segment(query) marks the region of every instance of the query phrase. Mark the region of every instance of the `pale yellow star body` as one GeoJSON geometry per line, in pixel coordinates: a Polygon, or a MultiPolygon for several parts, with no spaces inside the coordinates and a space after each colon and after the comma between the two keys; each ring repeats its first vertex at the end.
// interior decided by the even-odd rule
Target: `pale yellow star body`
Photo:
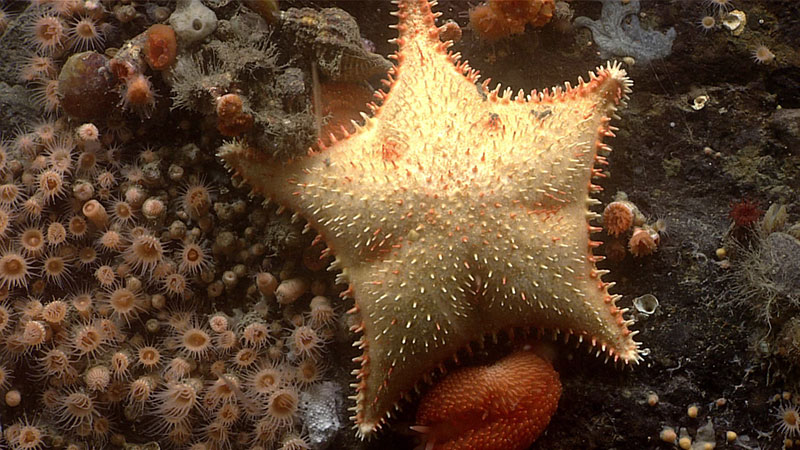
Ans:
{"type": "Polygon", "coordinates": [[[488,334],[517,327],[547,329],[576,335],[598,346],[614,359],[637,363],[641,356],[626,323],[595,266],[589,225],[592,184],[598,150],[607,149],[600,138],[612,134],[608,122],[631,84],[617,64],[599,68],[587,83],[550,92],[512,95],[477,84],[477,74],[446,51],[448,44],[441,44],[427,0],[400,0],[397,66],[392,73],[394,79],[379,108],[354,134],[304,158],[281,165],[255,150],[234,144],[223,147],[220,155],[255,190],[305,217],[336,254],[336,263],[355,300],[363,351],[356,389],[356,425],[363,436],[378,428],[404,393],[460,349],[488,334]]]}

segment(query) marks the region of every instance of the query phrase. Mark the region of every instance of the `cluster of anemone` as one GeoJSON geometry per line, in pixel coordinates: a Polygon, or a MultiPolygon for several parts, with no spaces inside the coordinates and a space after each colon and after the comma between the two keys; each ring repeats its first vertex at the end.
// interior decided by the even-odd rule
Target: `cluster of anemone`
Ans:
{"type": "Polygon", "coordinates": [[[730,11],[733,7],[733,3],[729,0],[706,0],[705,3],[709,8],[710,10],[698,20],[697,24],[700,29],[705,32],[716,30],[720,22],[730,11]]]}
{"type": "Polygon", "coordinates": [[[58,94],[58,74],[61,62],[69,52],[91,50],[102,50],[108,33],[113,25],[105,21],[106,13],[100,1],[86,1],[62,0],[64,1],[32,2],[39,7],[34,12],[34,17],[29,21],[26,36],[28,46],[34,50],[18,64],[18,80],[31,86],[34,102],[46,113],[53,114],[59,110],[61,101],[58,94]]]}
{"type": "MultiPolygon", "coordinates": [[[[84,119],[103,119],[111,137],[133,137],[121,119],[123,112],[130,111],[147,118],[155,107],[157,94],[147,70],[162,71],[174,62],[177,49],[175,31],[167,25],[156,24],[121,47],[112,59],[102,55],[109,35],[119,35],[118,26],[112,23],[114,19],[120,20],[121,15],[116,11],[121,5],[116,5],[114,14],[110,14],[99,0],[32,1],[33,16],[28,19],[25,38],[32,51],[18,64],[17,79],[31,88],[33,102],[47,114],[52,115],[65,110],[84,119]],[[68,60],[71,55],[88,55],[92,63],[69,66],[68,60]],[[64,76],[62,68],[70,66],[69,75],[64,76]],[[103,75],[103,79],[91,78],[94,72],[103,75]],[[113,105],[111,114],[107,114],[106,104],[113,105]],[[104,67],[94,70],[98,65],[104,67]]],[[[141,17],[141,13],[135,12],[134,17],[141,17]]],[[[165,17],[163,12],[153,15],[165,17]]]]}
{"type": "MultiPolygon", "coordinates": [[[[175,150],[130,144],[134,134],[126,115],[112,114],[108,119],[75,121],[64,116],[58,89],[59,71],[70,54],[87,50],[101,50],[118,14],[107,14],[99,0],[36,0],[30,6],[36,12],[27,31],[33,53],[24,58],[18,73],[19,81],[29,87],[42,112],[41,120],[0,139],[0,402],[4,402],[2,439],[12,448],[89,448],[123,444],[129,437],[119,432],[137,426],[150,432],[146,437],[175,448],[308,448],[301,421],[300,392],[323,379],[325,344],[331,340],[337,317],[329,299],[329,285],[322,281],[311,282],[286,270],[281,277],[245,265],[266,253],[262,243],[245,248],[225,231],[212,244],[207,241],[222,215],[215,208],[216,191],[212,184],[170,154],[175,150]],[[223,293],[244,293],[261,307],[224,312],[215,310],[212,301],[223,293]],[[153,182],[147,175],[155,167],[169,174],[170,182],[153,182]]],[[[163,69],[175,52],[161,27],[143,36],[151,70],[163,69]]],[[[140,73],[131,76],[124,89],[133,90],[140,73]]]]}
{"type": "Polygon", "coordinates": [[[733,2],[730,0],[706,0],[704,3],[707,8],[704,13],[697,21],[697,26],[705,33],[711,32],[717,30],[724,21],[730,18],[731,12],[734,8],[733,2]]]}
{"type": "MultiPolygon", "coordinates": [[[[699,18],[696,25],[705,33],[711,32],[717,30],[726,19],[726,17],[730,17],[730,13],[734,6],[732,1],[728,0],[707,0],[705,3],[710,9],[706,14],[699,18]]],[[[758,43],[750,49],[753,62],[760,64],[769,64],[776,60],[776,56],[766,44],[758,43]]]]}
{"type": "MultiPolygon", "coordinates": [[[[300,391],[322,379],[324,344],[330,340],[336,316],[323,283],[310,283],[305,278],[289,277],[281,282],[267,271],[252,278],[256,296],[288,306],[306,297],[309,308],[282,321],[257,312],[197,314],[186,298],[203,299],[192,287],[215,279],[215,259],[200,230],[165,225],[169,203],[190,223],[212,218],[212,188],[201,180],[188,184],[171,200],[151,191],[135,177],[121,178],[119,173],[136,167],[110,159],[93,124],[70,126],[61,119],[32,130],[22,130],[3,147],[5,166],[0,189],[3,246],[0,250],[0,330],[0,390],[16,393],[14,372],[29,364],[44,390],[34,394],[47,407],[33,422],[23,419],[7,430],[9,442],[42,442],[25,448],[49,445],[57,437],[68,442],[107,443],[122,421],[152,424],[153,437],[177,446],[204,445],[208,448],[226,448],[236,443],[268,447],[283,441],[305,448],[298,420],[300,391]],[[142,210],[151,202],[149,215],[142,210]],[[53,182],[42,182],[46,173],[53,182]]],[[[223,272],[220,282],[239,277],[233,270],[223,272]]]]}
{"type": "Polygon", "coordinates": [[[611,239],[606,246],[606,255],[610,260],[618,262],[624,259],[628,253],[635,257],[641,257],[649,255],[655,252],[660,244],[661,236],[665,231],[666,227],[662,219],[649,224],[646,218],[635,204],[627,199],[627,195],[620,191],[613,202],[609,203],[605,208],[602,217],[604,229],[611,239]]]}

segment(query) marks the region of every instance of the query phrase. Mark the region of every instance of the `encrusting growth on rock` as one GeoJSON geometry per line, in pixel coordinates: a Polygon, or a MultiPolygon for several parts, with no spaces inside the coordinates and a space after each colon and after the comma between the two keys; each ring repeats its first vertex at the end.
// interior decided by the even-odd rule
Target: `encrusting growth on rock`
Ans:
{"type": "Polygon", "coordinates": [[[350,284],[344,295],[355,298],[355,331],[362,335],[356,344],[364,353],[354,360],[361,366],[356,372],[354,420],[360,436],[371,436],[384,423],[399,400],[437,367],[468,345],[503,330],[539,328],[585,340],[610,359],[635,365],[642,357],[624,310],[615,306],[619,296],[608,293],[612,284],[602,281],[592,249],[599,245],[589,234],[601,230],[587,222],[600,217],[588,208],[599,203],[591,195],[601,189],[591,179],[601,175],[608,147],[601,139],[614,135],[610,120],[625,100],[632,84],[619,64],[606,64],[576,85],[512,96],[512,90],[488,89],[489,81],[478,83],[478,73],[440,41],[434,15],[427,0],[399,0],[396,66],[389,73],[389,93],[377,92],[382,105],[371,105],[374,116],[348,136],[290,162],[277,161],[241,140],[222,146],[219,156],[258,193],[305,217],[337,257],[331,268],[341,270],[339,281],[350,284]]]}
{"type": "Polygon", "coordinates": [[[527,23],[534,27],[541,27],[550,21],[556,8],[554,0],[516,0],[512,1],[502,0],[489,0],[469,10],[470,25],[480,37],[490,41],[496,41],[511,35],[524,33],[527,23]]]}

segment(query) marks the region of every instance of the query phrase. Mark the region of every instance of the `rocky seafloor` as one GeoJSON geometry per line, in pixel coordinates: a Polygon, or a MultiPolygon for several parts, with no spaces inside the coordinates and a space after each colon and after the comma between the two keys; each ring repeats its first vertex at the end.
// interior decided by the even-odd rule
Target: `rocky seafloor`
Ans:
{"type": "MultiPolygon", "coordinates": [[[[192,1],[55,1],[3,1],[0,43],[1,227],[0,258],[17,257],[30,270],[16,279],[4,279],[0,313],[0,423],[7,441],[25,425],[40,430],[44,448],[181,448],[200,440],[225,440],[231,448],[266,448],[403,449],[415,446],[413,402],[372,441],[357,441],[348,421],[354,334],[348,331],[347,305],[312,233],[232,180],[215,155],[218,146],[243,134],[281,158],[300,155],[317,140],[320,114],[314,114],[315,88],[321,86],[326,122],[347,121],[352,108],[337,104],[336,97],[368,95],[388,66],[393,4],[380,1],[280,2],[283,20],[274,22],[233,0],[203,1],[215,17],[213,31],[169,19],[192,1]],[[125,72],[101,91],[65,93],[67,60],[85,51],[125,72]],[[170,23],[184,41],[169,69],[143,62],[130,48],[143,45],[142,34],[156,23],[170,23]],[[63,27],[63,41],[51,47],[31,39],[42,16],[56,16],[63,27]],[[164,409],[165,400],[182,390],[196,390],[204,414],[164,409]],[[103,41],[79,41],[73,28],[83,18],[92,18],[103,41]],[[246,98],[245,109],[224,114],[215,107],[230,93],[246,98]],[[239,390],[265,407],[228,406],[230,391],[239,390]],[[142,74],[153,98],[132,95],[140,85],[142,74]],[[101,218],[84,206],[93,199],[107,212],[101,218]],[[330,40],[325,24],[342,33],[330,40]],[[342,64],[354,55],[367,64],[342,64]]],[[[795,406],[800,358],[800,248],[794,227],[800,216],[800,7],[792,0],[735,1],[722,12],[713,1],[642,1],[638,12],[610,25],[603,37],[582,26],[602,17],[600,1],[571,1],[569,18],[490,43],[469,27],[467,1],[442,1],[437,8],[464,33],[454,47],[484,76],[525,91],[573,81],[609,58],[622,59],[634,85],[628,108],[621,111],[601,201],[607,205],[622,191],[647,217],[666,224],[657,252],[640,258],[627,254],[601,263],[634,316],[647,356],[635,369],[617,368],[572,345],[553,344],[564,393],[549,426],[532,449],[617,449],[676,448],[660,436],[668,426],[700,448],[781,448],[800,436],[778,412],[795,406]],[[654,311],[640,312],[633,300],[651,293],[659,301],[654,311]],[[774,57],[758,62],[753,54],[763,44],[774,57]],[[734,212],[749,204],[754,221],[734,212]],[[712,28],[699,24],[705,15],[716,18],[712,28]]],[[[509,349],[502,341],[460,364],[484,362],[509,349]]]]}

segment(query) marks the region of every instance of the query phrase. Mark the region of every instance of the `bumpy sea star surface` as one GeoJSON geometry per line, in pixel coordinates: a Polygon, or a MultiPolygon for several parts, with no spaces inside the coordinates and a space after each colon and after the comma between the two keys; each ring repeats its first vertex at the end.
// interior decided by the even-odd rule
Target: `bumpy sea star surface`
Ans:
{"type": "Polygon", "coordinates": [[[353,296],[361,339],[356,343],[363,351],[358,361],[354,420],[362,437],[378,430],[400,399],[435,368],[473,342],[503,330],[536,328],[578,336],[614,360],[634,363],[640,360],[639,348],[621,311],[597,267],[590,233],[599,230],[587,221],[598,216],[588,206],[598,203],[590,194],[600,189],[590,181],[603,173],[594,164],[605,164],[603,136],[614,136],[609,121],[630,90],[631,81],[616,63],[601,67],[578,85],[513,96],[510,90],[487,90],[488,81],[478,84],[478,74],[442,43],[428,0],[399,0],[396,66],[390,72],[389,93],[378,92],[382,102],[353,134],[289,163],[276,160],[240,141],[223,146],[219,156],[258,193],[302,215],[322,237],[336,256],[333,268],[341,270],[340,280],[350,284],[346,294],[353,296]]]}

